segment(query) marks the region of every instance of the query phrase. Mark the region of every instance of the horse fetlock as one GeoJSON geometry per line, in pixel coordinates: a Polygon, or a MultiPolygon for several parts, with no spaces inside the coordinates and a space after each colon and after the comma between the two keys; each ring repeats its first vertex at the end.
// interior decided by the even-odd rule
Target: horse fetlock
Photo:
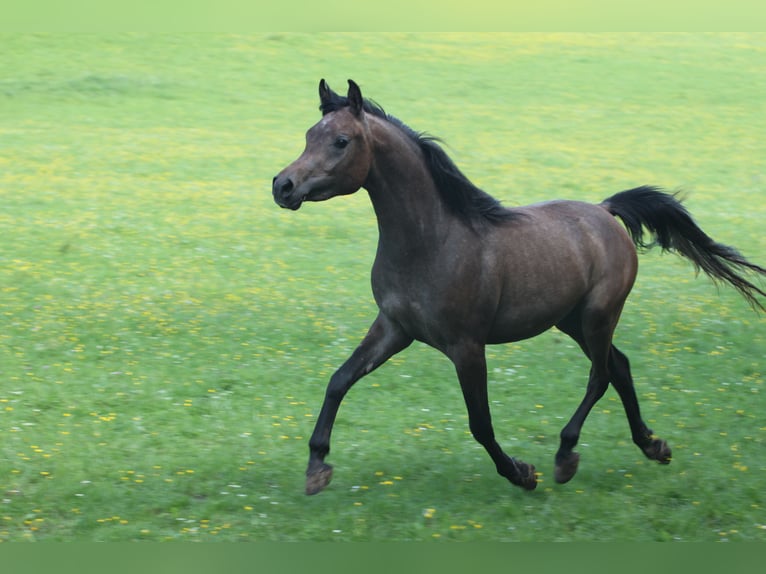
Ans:
{"type": "Polygon", "coordinates": [[[333,469],[331,465],[322,462],[320,463],[310,464],[306,474],[306,486],[305,491],[307,495],[313,495],[322,491],[330,482],[332,477],[333,469]]]}

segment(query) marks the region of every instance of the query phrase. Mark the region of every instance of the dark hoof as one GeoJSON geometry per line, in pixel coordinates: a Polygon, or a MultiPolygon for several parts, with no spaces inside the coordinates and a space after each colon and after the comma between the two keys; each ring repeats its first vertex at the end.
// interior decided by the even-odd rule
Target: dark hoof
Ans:
{"type": "Polygon", "coordinates": [[[306,495],[313,495],[322,491],[331,481],[333,469],[330,465],[321,462],[321,465],[307,470],[306,477],[306,495]]]}
{"type": "Polygon", "coordinates": [[[649,460],[655,460],[661,464],[669,464],[672,459],[672,452],[666,441],[661,439],[652,439],[648,446],[642,447],[642,450],[649,460]]]}
{"type": "Polygon", "coordinates": [[[537,479],[534,465],[522,463],[519,466],[522,472],[522,477],[521,481],[519,485],[523,488],[530,491],[534,490],[537,486],[537,479]],[[528,468],[525,474],[523,472],[524,467],[528,468]]]}
{"type": "Polygon", "coordinates": [[[534,490],[537,486],[537,479],[534,465],[525,463],[515,459],[510,459],[514,470],[513,477],[507,477],[512,484],[519,486],[527,490],[534,490]]]}
{"type": "Polygon", "coordinates": [[[571,480],[576,473],[578,468],[580,456],[578,452],[570,452],[567,456],[562,458],[556,457],[556,461],[554,473],[554,478],[557,483],[563,484],[571,480]]]}

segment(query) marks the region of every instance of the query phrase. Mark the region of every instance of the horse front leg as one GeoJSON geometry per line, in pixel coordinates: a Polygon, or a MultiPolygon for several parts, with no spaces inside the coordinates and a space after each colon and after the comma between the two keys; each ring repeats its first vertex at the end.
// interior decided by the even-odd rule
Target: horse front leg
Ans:
{"type": "Polygon", "coordinates": [[[513,484],[531,490],[536,489],[537,483],[534,466],[509,456],[505,453],[495,439],[488,399],[486,359],[483,345],[462,347],[449,354],[455,366],[469,415],[469,428],[475,439],[484,447],[495,464],[498,473],[506,478],[513,484]]]}
{"type": "Polygon", "coordinates": [[[351,387],[361,378],[382,364],[392,356],[407,347],[413,341],[397,325],[380,313],[365,337],[347,361],[333,374],[327,387],[323,404],[312,435],[309,441],[310,454],[306,476],[306,493],[312,495],[322,491],[329,483],[332,476],[332,466],[323,462],[330,449],[330,439],[334,422],[342,400],[351,387]]]}

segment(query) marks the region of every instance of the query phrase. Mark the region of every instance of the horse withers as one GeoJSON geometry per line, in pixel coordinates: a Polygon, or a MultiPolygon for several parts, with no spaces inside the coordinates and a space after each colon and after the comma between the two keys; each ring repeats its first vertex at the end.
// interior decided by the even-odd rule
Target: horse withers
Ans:
{"type": "Polygon", "coordinates": [[[529,339],[555,326],[575,340],[592,364],[585,396],[561,432],[553,476],[558,483],[568,482],[577,471],[580,456],[575,450],[584,421],[611,381],[624,406],[633,440],[648,458],[665,465],[671,461],[671,448],[651,431],[641,416],[627,357],[612,344],[613,333],[637,273],[637,246],[645,246],[645,230],[661,248],[684,256],[711,277],[734,286],[754,307],[764,309],[757,297],[766,295],[746,274],[766,275],[766,269],[748,261],[733,248],[714,241],[699,228],[676,196],[647,185],[618,193],[598,204],[559,200],[508,209],[469,181],[433,138],[419,134],[364,97],[351,79],[346,97],[336,93],[322,80],[319,85],[322,119],[307,131],[305,151],[272,180],[273,198],[279,206],[297,211],[306,201],[320,201],[366,188],[377,218],[379,238],[372,274],[372,290],[380,312],[359,346],[331,378],[309,445],[306,492],[313,495],[328,486],[333,468],[324,461],[330,449],[330,435],[340,403],[354,383],[417,340],[438,349],[453,362],[468,410],[470,431],[494,462],[499,475],[530,491],[538,485],[534,466],[507,455],[495,440],[488,399],[485,345],[529,339]]]}

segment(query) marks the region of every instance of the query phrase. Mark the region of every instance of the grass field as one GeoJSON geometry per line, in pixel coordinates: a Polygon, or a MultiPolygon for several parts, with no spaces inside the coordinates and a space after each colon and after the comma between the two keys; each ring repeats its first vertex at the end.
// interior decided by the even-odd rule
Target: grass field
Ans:
{"type": "Polygon", "coordinates": [[[476,183],[511,206],[557,197],[598,201],[622,189],[648,183],[690,192],[687,205],[707,233],[766,264],[766,94],[765,35],[170,35],[0,36],[0,541],[231,540],[623,540],[766,541],[766,321],[731,290],[717,288],[677,257],[651,252],[641,256],[641,270],[615,339],[631,360],[645,419],[673,447],[673,463],[665,468],[649,461],[632,445],[617,394],[610,390],[590,415],[582,435],[580,472],[569,485],[554,485],[551,472],[560,429],[584,393],[588,365],[568,339],[554,332],[517,345],[489,348],[491,402],[498,439],[510,453],[536,465],[543,481],[533,494],[508,485],[470,434],[459,388],[448,360],[417,344],[356,385],[343,404],[333,438],[334,481],[319,497],[303,495],[307,442],[329,377],[353,349],[376,313],[367,279],[377,240],[374,217],[365,192],[288,213],[272,204],[270,179],[302,151],[304,131],[318,119],[316,86],[322,76],[340,91],[348,78],[409,126],[444,138],[453,159],[476,183]]]}

